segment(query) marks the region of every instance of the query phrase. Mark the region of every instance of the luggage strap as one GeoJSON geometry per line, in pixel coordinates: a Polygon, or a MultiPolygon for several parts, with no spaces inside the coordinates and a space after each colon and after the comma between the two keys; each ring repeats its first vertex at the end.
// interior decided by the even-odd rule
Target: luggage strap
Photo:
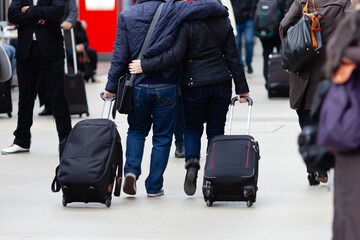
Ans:
{"type": "Polygon", "coordinates": [[[53,193],[61,191],[60,190],[60,185],[57,179],[57,174],[59,167],[58,165],[55,171],[55,176],[51,185],[51,189],[53,193]]]}
{"type": "Polygon", "coordinates": [[[312,28],[311,32],[312,36],[313,46],[315,49],[317,46],[317,42],[315,36],[315,32],[320,32],[321,30],[321,28],[319,27],[317,28],[318,23],[319,25],[319,20],[320,20],[318,16],[325,18],[325,16],[317,12],[315,6],[315,2],[316,1],[312,0],[312,4],[314,9],[314,13],[308,13],[308,9],[309,1],[311,0],[307,0],[306,4],[303,9],[303,14],[307,16],[312,22],[312,28]]]}

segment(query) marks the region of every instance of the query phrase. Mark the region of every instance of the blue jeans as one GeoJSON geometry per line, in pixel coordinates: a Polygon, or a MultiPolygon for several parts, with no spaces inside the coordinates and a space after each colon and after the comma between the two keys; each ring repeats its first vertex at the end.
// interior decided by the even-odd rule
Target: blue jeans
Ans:
{"type": "Polygon", "coordinates": [[[236,24],[238,34],[236,40],[237,45],[242,66],[244,66],[244,64],[242,58],[242,36],[244,33],[245,49],[245,62],[248,66],[251,65],[253,56],[254,40],[254,19],[252,18],[248,18],[244,23],[240,24],[236,24]]]}
{"type": "Polygon", "coordinates": [[[157,193],[163,188],[163,174],[167,166],[174,128],[176,113],[177,91],[176,84],[140,84],[134,87],[133,96],[133,107],[132,111],[128,116],[128,122],[129,126],[127,138],[126,153],[126,161],[124,170],[124,174],[131,173],[135,174],[137,178],[141,175],[141,164],[143,156],[145,139],[152,126],[153,130],[153,135],[152,142],[153,146],[151,155],[150,170],[149,174],[145,182],[147,193],[152,194],[157,193]]]}
{"type": "Polygon", "coordinates": [[[10,80],[10,83],[12,83],[12,80],[14,72],[16,65],[15,53],[16,51],[15,47],[11,46],[13,45],[5,44],[1,44],[9,58],[11,65],[12,72],[10,80]]]}
{"type": "Polygon", "coordinates": [[[184,106],[185,127],[184,134],[185,156],[185,162],[192,158],[200,159],[201,139],[204,127],[203,125],[206,121],[206,132],[208,141],[208,145],[213,137],[224,134],[224,129],[226,120],[226,116],[231,98],[232,91],[230,86],[217,85],[219,86],[202,87],[186,89],[182,89],[183,102],[184,106]]]}

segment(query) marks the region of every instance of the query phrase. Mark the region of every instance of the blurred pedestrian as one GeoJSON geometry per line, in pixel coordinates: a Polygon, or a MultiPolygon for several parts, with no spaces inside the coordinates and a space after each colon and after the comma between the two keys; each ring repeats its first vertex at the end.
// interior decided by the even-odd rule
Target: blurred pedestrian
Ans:
{"type": "MultiPolygon", "coordinates": [[[[310,112],[315,92],[319,82],[325,79],[325,74],[323,70],[323,65],[327,58],[325,51],[321,51],[315,60],[310,64],[309,68],[299,74],[294,73],[290,73],[290,107],[297,112],[300,127],[303,128],[311,123],[310,112]]],[[[337,25],[351,10],[351,0],[315,0],[316,11],[326,17],[320,18],[321,34],[324,47],[327,45],[328,41],[334,32],[337,25]]],[[[309,12],[314,12],[313,0],[295,0],[291,6],[289,11],[281,22],[279,29],[280,38],[283,39],[286,35],[288,29],[295,24],[303,16],[303,9],[308,1],[309,5],[309,12]]],[[[311,169],[307,169],[308,175],[308,179],[310,186],[316,185],[320,184],[319,180],[323,182],[327,182],[327,172],[321,173],[320,179],[318,174],[311,169]]]]}
{"type": "Polygon", "coordinates": [[[241,66],[245,67],[244,63],[242,59],[242,42],[244,37],[245,49],[245,62],[247,67],[247,71],[249,74],[253,73],[252,62],[253,57],[254,41],[254,13],[256,8],[257,0],[231,0],[232,6],[234,11],[236,23],[237,33],[238,34],[236,40],[238,50],[240,58],[241,66]]]}
{"type": "MultiPolygon", "coordinates": [[[[360,190],[357,184],[360,183],[360,175],[358,174],[360,170],[360,148],[347,151],[339,151],[336,153],[334,186],[335,190],[334,195],[334,207],[333,230],[333,240],[339,240],[343,239],[350,240],[358,240],[360,237],[360,190]]],[[[360,11],[356,11],[341,22],[338,26],[337,30],[330,41],[327,49],[328,57],[326,64],[327,76],[331,79],[341,64],[344,57],[349,61],[356,64],[358,70],[360,67],[360,11]]],[[[359,74],[356,80],[360,81],[359,74]]]]}
{"type": "Polygon", "coordinates": [[[33,0],[33,4],[28,5],[30,2],[19,0],[13,0],[8,10],[8,17],[10,22],[19,25],[18,32],[18,42],[16,51],[17,65],[17,72],[19,89],[18,120],[17,127],[14,133],[15,139],[12,145],[8,148],[1,150],[2,154],[9,154],[23,152],[29,152],[31,141],[31,134],[30,129],[33,122],[33,110],[38,83],[41,74],[46,82],[47,91],[51,97],[51,101],[58,134],[59,142],[66,139],[71,130],[71,121],[67,102],[65,97],[63,80],[64,74],[64,57],[63,38],[61,32],[60,25],[66,3],[62,0],[54,0],[50,2],[33,0]]]}

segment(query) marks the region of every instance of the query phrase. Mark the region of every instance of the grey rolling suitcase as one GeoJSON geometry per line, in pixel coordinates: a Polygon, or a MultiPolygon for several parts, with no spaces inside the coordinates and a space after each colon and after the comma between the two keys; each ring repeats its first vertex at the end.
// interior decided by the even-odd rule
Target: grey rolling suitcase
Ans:
{"type": "Polygon", "coordinates": [[[267,91],[268,89],[268,96],[269,98],[276,97],[289,97],[289,91],[290,87],[289,84],[289,73],[282,69],[281,64],[281,54],[270,54],[269,57],[268,78],[267,91]]]}
{"type": "Polygon", "coordinates": [[[233,115],[233,109],[238,97],[234,97],[231,102],[230,117],[228,135],[215,136],[211,141],[207,153],[204,173],[203,190],[204,199],[209,208],[216,201],[243,201],[247,202],[247,206],[251,207],[256,200],[258,173],[258,162],[260,158],[258,142],[251,136],[249,135],[250,127],[251,110],[253,103],[252,99],[245,97],[249,103],[249,109],[246,135],[230,135],[233,115]]]}
{"type": "Polygon", "coordinates": [[[69,72],[67,61],[65,59],[65,72],[64,79],[65,93],[69,106],[69,110],[71,115],[79,114],[80,118],[84,114],[89,117],[89,113],[87,101],[85,86],[83,73],[78,71],[76,56],[75,44],[75,40],[73,28],[68,32],[63,31],[63,33],[65,44],[65,51],[72,48],[73,58],[74,72],[72,73],[69,72]]]}

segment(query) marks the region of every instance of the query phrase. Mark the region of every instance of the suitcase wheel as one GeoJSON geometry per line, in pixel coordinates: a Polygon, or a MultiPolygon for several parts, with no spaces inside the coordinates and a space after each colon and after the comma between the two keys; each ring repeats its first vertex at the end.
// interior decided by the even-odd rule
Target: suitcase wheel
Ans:
{"type": "Polygon", "coordinates": [[[253,205],[253,201],[249,200],[247,202],[247,207],[251,207],[253,205]]]}
{"type": "Polygon", "coordinates": [[[214,204],[213,203],[211,200],[207,200],[206,203],[207,206],[210,207],[214,204]]]}
{"type": "Polygon", "coordinates": [[[107,208],[108,206],[108,209],[111,205],[111,199],[106,199],[106,201],[105,202],[107,208]]]}

